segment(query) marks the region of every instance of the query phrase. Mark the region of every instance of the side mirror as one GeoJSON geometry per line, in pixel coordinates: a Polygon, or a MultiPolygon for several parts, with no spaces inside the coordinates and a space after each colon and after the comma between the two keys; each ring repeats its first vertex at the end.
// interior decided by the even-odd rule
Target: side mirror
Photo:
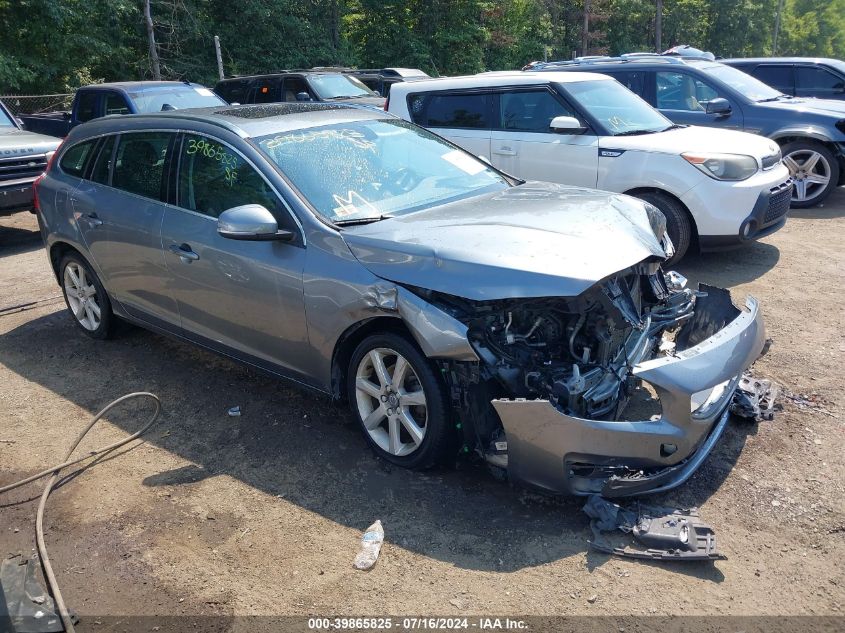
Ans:
{"type": "Polygon", "coordinates": [[[375,90],[373,91],[375,96],[380,97],[382,96],[380,91],[379,90],[375,90]]]}
{"type": "Polygon", "coordinates": [[[171,104],[167,103],[166,103],[162,105],[161,110],[162,112],[169,111],[175,111],[177,108],[171,104]]]}
{"type": "Polygon", "coordinates": [[[294,239],[295,235],[292,231],[279,230],[277,221],[267,208],[258,204],[248,204],[231,208],[223,212],[218,218],[217,229],[219,235],[228,239],[254,241],[267,241],[271,240],[290,241],[294,239]]]}
{"type": "Polygon", "coordinates": [[[557,116],[552,119],[549,126],[553,132],[558,133],[578,134],[583,133],[586,129],[576,117],[564,116],[557,116]]]}
{"type": "Polygon", "coordinates": [[[714,98],[707,103],[706,108],[706,114],[713,114],[723,116],[729,115],[732,111],[731,105],[725,98],[714,98]]]}
{"type": "Polygon", "coordinates": [[[25,126],[25,124],[23,120],[19,117],[15,117],[15,120],[19,127],[24,128],[25,126]]]}
{"type": "Polygon", "coordinates": [[[66,111],[64,112],[63,113],[63,117],[65,121],[70,121],[71,119],[71,112],[66,111]]]}
{"type": "Polygon", "coordinates": [[[296,94],[296,100],[302,102],[307,102],[312,100],[309,94],[308,93],[303,91],[296,94]]]}

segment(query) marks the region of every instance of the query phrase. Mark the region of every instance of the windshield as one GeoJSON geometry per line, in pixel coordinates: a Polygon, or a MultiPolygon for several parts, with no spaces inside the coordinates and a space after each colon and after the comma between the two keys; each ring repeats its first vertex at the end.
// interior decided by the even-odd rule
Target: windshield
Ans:
{"type": "Polygon", "coordinates": [[[720,80],[750,100],[757,102],[767,100],[773,100],[784,94],[748,74],[730,66],[719,64],[700,67],[705,73],[720,80]]]}
{"type": "Polygon", "coordinates": [[[0,107],[0,128],[5,127],[17,127],[13,121],[9,117],[4,108],[0,107]]]}
{"type": "Polygon", "coordinates": [[[329,99],[355,97],[368,97],[377,96],[374,92],[365,86],[361,81],[356,78],[340,74],[321,74],[309,76],[309,80],[311,85],[321,99],[329,99]]]}
{"type": "Polygon", "coordinates": [[[148,89],[136,92],[130,92],[129,95],[140,113],[147,113],[158,112],[163,110],[212,107],[228,104],[206,87],[198,86],[181,85],[157,89],[148,89]]]}
{"type": "Polygon", "coordinates": [[[510,186],[506,180],[480,160],[427,131],[401,120],[366,120],[295,130],[256,138],[257,145],[281,170],[320,215],[333,222],[344,223],[379,219],[387,215],[398,215],[491,191],[498,191],[510,186]]]}
{"type": "Polygon", "coordinates": [[[596,119],[613,135],[633,133],[645,133],[662,131],[672,127],[672,122],[665,117],[638,96],[614,80],[600,80],[557,84],[585,110],[596,119]]]}

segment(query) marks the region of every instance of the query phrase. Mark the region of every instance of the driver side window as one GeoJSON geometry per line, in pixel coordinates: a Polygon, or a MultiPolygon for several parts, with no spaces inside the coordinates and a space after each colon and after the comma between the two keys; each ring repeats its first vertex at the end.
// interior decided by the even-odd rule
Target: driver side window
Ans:
{"type": "Polygon", "coordinates": [[[716,90],[704,82],[685,73],[675,72],[657,72],[656,77],[656,103],[658,109],[698,112],[704,112],[708,102],[719,96],[716,90]]]}
{"type": "Polygon", "coordinates": [[[231,148],[213,139],[198,135],[186,134],[181,149],[178,189],[178,203],[180,207],[216,218],[225,210],[247,204],[260,204],[269,210],[280,221],[280,225],[288,225],[287,213],[276,194],[258,172],[231,148]]]}

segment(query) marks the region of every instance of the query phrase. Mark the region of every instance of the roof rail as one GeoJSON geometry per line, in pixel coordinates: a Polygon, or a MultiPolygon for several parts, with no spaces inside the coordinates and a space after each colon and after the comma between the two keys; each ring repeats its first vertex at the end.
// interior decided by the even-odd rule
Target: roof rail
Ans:
{"type": "Polygon", "coordinates": [[[570,60],[560,60],[536,63],[531,66],[529,70],[552,70],[557,67],[586,66],[596,63],[611,63],[618,64],[633,63],[645,61],[672,64],[684,64],[683,59],[675,56],[663,56],[659,54],[636,53],[613,57],[609,56],[597,56],[581,57],[570,60]]]}

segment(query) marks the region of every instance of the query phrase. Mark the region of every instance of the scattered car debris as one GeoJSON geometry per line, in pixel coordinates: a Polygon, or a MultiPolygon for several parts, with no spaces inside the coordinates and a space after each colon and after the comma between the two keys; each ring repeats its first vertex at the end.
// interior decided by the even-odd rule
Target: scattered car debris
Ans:
{"type": "MultiPolygon", "coordinates": [[[[4,599],[0,601],[0,628],[6,630],[3,625],[10,626],[10,632],[45,633],[62,632],[64,628],[54,602],[37,579],[37,558],[24,559],[20,554],[4,559],[0,565],[0,594],[4,599]]],[[[74,614],[73,619],[77,620],[74,614]]]]}
{"type": "Polygon", "coordinates": [[[697,509],[678,509],[656,506],[638,505],[636,510],[620,506],[597,495],[590,495],[583,509],[590,518],[593,538],[589,543],[594,550],[623,557],[656,560],[678,560],[683,561],[724,559],[725,557],[717,552],[715,534],[710,526],[700,520],[697,509]],[[627,543],[616,543],[607,533],[620,531],[627,535],[627,543]],[[632,538],[644,547],[632,547],[632,538]]]}
{"type": "Polygon", "coordinates": [[[769,380],[756,378],[749,372],[745,372],[742,376],[730,406],[730,412],[739,417],[754,421],[773,420],[776,400],[780,392],[780,388],[769,380]]]}
{"type": "Polygon", "coordinates": [[[233,406],[235,407],[231,407],[228,411],[228,415],[231,417],[237,417],[241,416],[241,411],[240,406],[233,406]]]}
{"type": "Polygon", "coordinates": [[[827,409],[824,405],[829,403],[825,401],[822,397],[815,393],[807,394],[796,394],[784,389],[782,392],[783,397],[789,400],[799,408],[803,410],[810,409],[831,417],[838,419],[838,416],[827,409]]]}
{"type": "Polygon", "coordinates": [[[384,531],[380,520],[376,520],[364,533],[361,538],[361,548],[357,554],[354,561],[354,568],[361,570],[367,570],[373,567],[377,561],[384,538],[384,531]]]}

